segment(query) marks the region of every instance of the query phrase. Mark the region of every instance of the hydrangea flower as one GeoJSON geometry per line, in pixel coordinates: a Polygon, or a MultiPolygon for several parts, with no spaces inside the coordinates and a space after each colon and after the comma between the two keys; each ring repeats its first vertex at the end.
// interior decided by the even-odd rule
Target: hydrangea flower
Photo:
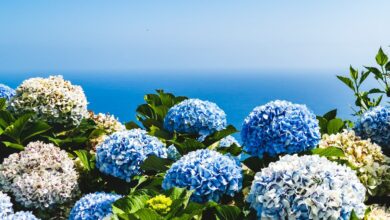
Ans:
{"type": "Polygon", "coordinates": [[[97,129],[103,130],[106,133],[90,140],[89,139],[89,144],[92,150],[96,150],[96,146],[103,142],[107,136],[113,133],[118,131],[122,131],[126,130],[126,127],[121,123],[113,115],[100,113],[98,114],[94,114],[93,112],[89,112],[89,118],[93,120],[96,124],[97,129]]]}
{"type": "Polygon", "coordinates": [[[371,140],[362,140],[360,137],[356,136],[354,132],[345,130],[341,133],[329,135],[325,134],[320,142],[319,146],[320,148],[337,147],[343,150],[349,163],[356,168],[357,175],[363,184],[371,195],[386,193],[386,191],[390,190],[390,173],[389,158],[383,155],[381,147],[369,141],[371,140]]]}
{"type": "Polygon", "coordinates": [[[230,135],[220,140],[219,147],[229,147],[234,144],[237,144],[235,145],[240,146],[240,144],[238,142],[233,136],[230,135]]]}
{"type": "Polygon", "coordinates": [[[7,216],[13,213],[13,209],[12,207],[13,205],[9,196],[5,194],[0,191],[0,219],[2,219],[7,216]]]}
{"type": "Polygon", "coordinates": [[[365,218],[365,220],[389,220],[390,218],[390,210],[389,212],[388,208],[379,206],[377,205],[373,205],[369,208],[371,208],[371,211],[369,213],[365,218]]]}
{"type": "Polygon", "coordinates": [[[31,78],[23,82],[16,90],[16,95],[10,100],[9,107],[10,110],[17,115],[21,115],[27,112],[34,112],[37,114],[33,117],[34,121],[39,119],[47,122],[51,124],[66,126],[66,127],[79,125],[82,119],[88,115],[87,106],[87,101],[83,89],[79,86],[72,85],[70,81],[65,81],[62,76],[51,76],[48,78],[31,78]]]}
{"type": "Polygon", "coordinates": [[[304,105],[294,104],[290,102],[277,100],[255,108],[244,121],[241,136],[243,142],[244,150],[253,156],[257,156],[262,158],[265,154],[272,157],[282,154],[291,154],[309,150],[317,146],[321,137],[320,135],[318,122],[315,115],[304,105]]]}
{"type": "Polygon", "coordinates": [[[39,220],[32,212],[24,211],[21,211],[14,213],[7,216],[2,220],[39,220]]]}
{"type": "Polygon", "coordinates": [[[166,214],[171,210],[170,206],[172,205],[172,200],[164,195],[158,195],[152,198],[147,201],[147,205],[152,209],[161,214],[166,214]]]}
{"type": "Polygon", "coordinates": [[[353,209],[359,217],[364,217],[365,207],[364,202],[366,190],[352,170],[344,165],[339,165],[326,159],[317,155],[306,155],[300,157],[296,155],[287,155],[282,157],[279,161],[272,163],[266,168],[263,169],[255,175],[247,200],[252,208],[255,209],[259,218],[270,219],[339,219],[348,220],[353,209]]]}
{"type": "Polygon", "coordinates": [[[112,204],[117,200],[121,198],[121,195],[112,194],[101,192],[97,192],[95,193],[91,193],[83,196],[80,200],[76,202],[69,215],[69,220],[101,220],[108,216],[112,214],[112,204]]]}
{"type": "Polygon", "coordinates": [[[187,99],[172,107],[168,112],[164,120],[164,128],[171,132],[175,132],[193,134],[203,136],[207,136],[217,131],[224,129],[227,125],[226,115],[224,111],[221,109],[214,103],[208,101],[204,101],[197,99],[187,99]]]}
{"type": "Polygon", "coordinates": [[[163,143],[155,137],[148,135],[146,131],[139,129],[131,129],[133,130],[116,132],[106,138],[103,143],[97,146],[96,155],[96,167],[103,173],[114,176],[129,182],[133,176],[141,174],[140,164],[150,155],[155,155],[161,158],[167,158],[167,152],[163,143]]]}
{"type": "Polygon", "coordinates": [[[201,202],[214,201],[218,202],[223,195],[234,196],[242,187],[243,176],[241,167],[236,164],[236,161],[229,157],[221,154],[217,152],[206,149],[202,149],[200,150],[192,151],[175,162],[167,172],[162,183],[162,188],[165,190],[175,187],[186,188],[189,190],[195,190],[190,200],[197,202],[201,202]]]}
{"type": "Polygon", "coordinates": [[[167,149],[167,158],[171,160],[175,160],[175,161],[179,159],[181,156],[181,155],[178,151],[174,145],[170,145],[167,149]]]}
{"type": "Polygon", "coordinates": [[[0,190],[11,193],[18,203],[27,208],[33,208],[45,210],[70,201],[77,196],[78,190],[78,175],[74,167],[73,160],[69,158],[67,153],[52,144],[46,144],[42,142],[31,142],[26,147],[24,151],[12,154],[7,158],[3,162],[0,166],[0,190]]]}
{"type": "Polygon", "coordinates": [[[382,107],[384,106],[378,106],[363,113],[355,124],[354,131],[355,129],[356,134],[364,139],[370,138],[374,142],[381,146],[387,151],[390,147],[390,106],[382,107]]]}
{"type": "Polygon", "coordinates": [[[15,90],[6,85],[0,83],[0,98],[5,98],[8,102],[15,94],[15,90]]]}

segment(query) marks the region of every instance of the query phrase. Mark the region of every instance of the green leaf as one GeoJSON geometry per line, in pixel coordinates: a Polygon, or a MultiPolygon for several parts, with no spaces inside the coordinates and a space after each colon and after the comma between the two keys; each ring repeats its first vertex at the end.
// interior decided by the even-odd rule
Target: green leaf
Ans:
{"type": "Polygon", "coordinates": [[[324,114],[323,117],[329,121],[336,118],[337,113],[337,109],[334,109],[324,114]]]}
{"type": "Polygon", "coordinates": [[[382,48],[380,48],[375,58],[377,63],[379,64],[377,65],[383,66],[387,63],[388,59],[387,55],[383,52],[382,48]]]}
{"type": "Polygon", "coordinates": [[[355,91],[354,85],[353,83],[349,78],[341,76],[337,76],[338,79],[340,80],[351,89],[354,91],[355,91]]]}
{"type": "Polygon", "coordinates": [[[317,120],[319,121],[320,131],[321,134],[326,134],[327,132],[327,128],[328,120],[321,116],[316,116],[317,120]]]}
{"type": "Polygon", "coordinates": [[[6,102],[7,102],[5,98],[0,98],[0,110],[5,110],[6,106],[6,102]]]}
{"type": "Polygon", "coordinates": [[[350,74],[351,78],[355,80],[356,81],[358,77],[358,71],[356,70],[351,66],[350,67],[350,74]]]}
{"type": "Polygon", "coordinates": [[[28,127],[28,129],[22,133],[21,137],[21,141],[24,142],[40,134],[44,133],[49,130],[51,129],[51,125],[50,127],[47,123],[41,121],[37,121],[39,122],[32,123],[32,125],[28,127]]]}
{"type": "Polygon", "coordinates": [[[390,71],[390,62],[388,62],[385,67],[386,70],[389,71],[390,71]]]}
{"type": "Polygon", "coordinates": [[[225,129],[216,132],[207,137],[203,142],[206,146],[212,145],[214,143],[228,136],[237,132],[238,131],[234,126],[230,125],[228,125],[225,129]]]}
{"type": "Polygon", "coordinates": [[[3,128],[7,127],[12,123],[16,120],[15,119],[11,113],[9,111],[5,110],[0,110],[0,126],[4,127],[3,128]]]}
{"type": "Polygon", "coordinates": [[[362,70],[360,79],[359,84],[362,84],[366,79],[369,75],[370,73],[370,71],[363,72],[362,70]]]}
{"type": "Polygon", "coordinates": [[[155,211],[151,209],[147,208],[143,208],[139,210],[133,214],[139,218],[137,219],[144,220],[160,220],[164,218],[161,216],[155,211]]]}
{"type": "Polygon", "coordinates": [[[26,125],[29,120],[33,115],[32,113],[28,113],[18,118],[15,122],[10,125],[5,129],[3,134],[6,135],[11,138],[18,142],[20,145],[21,141],[21,135],[26,125]]]}
{"type": "Polygon", "coordinates": [[[217,151],[223,154],[229,153],[230,154],[234,156],[238,156],[242,152],[242,148],[236,144],[234,142],[231,146],[227,147],[221,147],[217,148],[217,151]]]}
{"type": "Polygon", "coordinates": [[[125,214],[134,213],[141,209],[145,207],[146,201],[150,199],[151,198],[150,191],[144,190],[137,190],[132,194],[122,198],[113,203],[113,213],[116,214],[125,214]]]}
{"type": "Polygon", "coordinates": [[[345,155],[342,149],[335,147],[330,147],[326,148],[316,148],[312,150],[311,151],[312,154],[315,154],[320,156],[329,157],[345,157],[345,155]]]}
{"type": "Polygon", "coordinates": [[[360,219],[356,214],[354,210],[352,210],[350,218],[350,220],[360,220],[360,219]]]}
{"type": "Polygon", "coordinates": [[[219,219],[228,220],[234,220],[238,219],[239,216],[241,212],[240,208],[238,208],[237,206],[221,205],[220,205],[215,207],[216,209],[216,214],[219,219]]]}
{"type": "Polygon", "coordinates": [[[175,143],[175,145],[177,148],[177,149],[181,155],[185,155],[187,153],[191,151],[194,151],[200,149],[205,149],[206,147],[204,144],[196,140],[189,138],[185,138],[184,142],[182,143],[175,143]]]}
{"type": "Polygon", "coordinates": [[[92,155],[91,155],[85,150],[76,150],[74,152],[80,160],[85,170],[89,171],[93,170],[94,166],[94,163],[91,162],[92,155]]]}
{"type": "Polygon", "coordinates": [[[155,156],[156,155],[151,155],[142,163],[140,167],[145,171],[149,171],[162,172],[168,170],[169,166],[170,165],[171,165],[173,161],[155,156]]]}
{"type": "Polygon", "coordinates": [[[135,129],[136,128],[140,128],[140,126],[134,122],[132,121],[128,122],[125,124],[127,130],[135,129]]]}
{"type": "Polygon", "coordinates": [[[372,88],[374,89],[369,90],[368,94],[369,92],[369,94],[380,93],[385,93],[383,91],[377,88],[372,88]]]}
{"type": "Polygon", "coordinates": [[[376,79],[382,79],[383,81],[383,76],[381,71],[378,69],[374,67],[364,67],[369,70],[369,72],[374,74],[376,79]]]}
{"type": "Polygon", "coordinates": [[[18,150],[24,150],[24,146],[19,144],[5,141],[1,142],[7,147],[12,148],[18,150]]]}
{"type": "Polygon", "coordinates": [[[327,133],[330,134],[335,134],[342,130],[343,126],[344,128],[344,123],[341,119],[337,118],[335,119],[333,119],[328,122],[327,129],[327,133]]]}

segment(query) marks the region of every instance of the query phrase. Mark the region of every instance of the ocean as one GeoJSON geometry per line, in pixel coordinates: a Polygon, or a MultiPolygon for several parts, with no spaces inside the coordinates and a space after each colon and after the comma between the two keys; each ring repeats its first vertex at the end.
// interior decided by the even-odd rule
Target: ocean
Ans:
{"type": "MultiPolygon", "coordinates": [[[[109,113],[113,114],[123,122],[135,120],[135,110],[138,105],[143,103],[143,94],[153,93],[155,89],[161,89],[179,95],[215,102],[226,112],[229,124],[233,124],[239,130],[244,119],[254,107],[261,105],[273,100],[286,100],[296,103],[305,104],[319,116],[332,109],[337,108],[341,117],[353,120],[351,107],[354,101],[352,92],[335,77],[336,73],[292,73],[238,72],[184,72],[180,73],[158,72],[131,72],[129,73],[63,73],[64,78],[82,86],[86,94],[89,104],[89,109],[95,112],[109,113]]],[[[0,82],[15,88],[26,78],[39,76],[44,77],[50,75],[33,73],[23,74],[10,74],[0,73],[0,82]]]]}

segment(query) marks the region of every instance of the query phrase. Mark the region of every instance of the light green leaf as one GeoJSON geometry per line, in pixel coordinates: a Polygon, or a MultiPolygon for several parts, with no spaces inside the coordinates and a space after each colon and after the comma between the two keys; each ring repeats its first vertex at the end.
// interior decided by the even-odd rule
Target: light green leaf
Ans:
{"type": "Polygon", "coordinates": [[[343,126],[344,126],[344,122],[341,119],[337,118],[335,119],[333,119],[328,122],[327,129],[328,134],[335,134],[342,130],[343,126]]]}
{"type": "Polygon", "coordinates": [[[315,154],[320,156],[329,157],[345,157],[345,155],[342,149],[335,147],[330,147],[326,148],[316,148],[312,150],[311,151],[312,154],[315,154]]]}
{"type": "Polygon", "coordinates": [[[24,146],[20,144],[9,142],[5,141],[1,142],[7,147],[19,150],[24,150],[24,146]]]}
{"type": "Polygon", "coordinates": [[[387,63],[388,59],[387,55],[383,52],[382,48],[380,48],[375,58],[377,63],[379,64],[377,65],[383,66],[387,63]]]}

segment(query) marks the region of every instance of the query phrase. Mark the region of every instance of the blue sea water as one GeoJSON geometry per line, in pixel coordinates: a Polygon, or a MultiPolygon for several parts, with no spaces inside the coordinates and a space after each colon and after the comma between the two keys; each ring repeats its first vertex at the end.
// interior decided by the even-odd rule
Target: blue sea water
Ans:
{"type": "MultiPolygon", "coordinates": [[[[131,73],[62,73],[65,79],[71,80],[73,84],[81,85],[86,93],[90,109],[96,112],[115,114],[123,123],[135,119],[135,110],[138,105],[143,103],[143,96],[147,93],[153,93],[155,89],[163,89],[176,95],[180,95],[207,100],[217,103],[227,114],[228,122],[240,129],[244,119],[254,107],[264,104],[275,99],[286,100],[296,103],[305,104],[318,115],[322,114],[332,109],[337,108],[341,117],[353,119],[351,115],[353,112],[350,107],[353,103],[353,94],[335,77],[335,73],[330,72],[324,73],[280,73],[274,72],[270,73],[260,72],[192,72],[172,73],[164,72],[135,72],[131,73]]],[[[12,74],[0,73],[0,82],[15,88],[26,78],[39,76],[44,77],[50,75],[34,73],[22,74],[12,74]]]]}

